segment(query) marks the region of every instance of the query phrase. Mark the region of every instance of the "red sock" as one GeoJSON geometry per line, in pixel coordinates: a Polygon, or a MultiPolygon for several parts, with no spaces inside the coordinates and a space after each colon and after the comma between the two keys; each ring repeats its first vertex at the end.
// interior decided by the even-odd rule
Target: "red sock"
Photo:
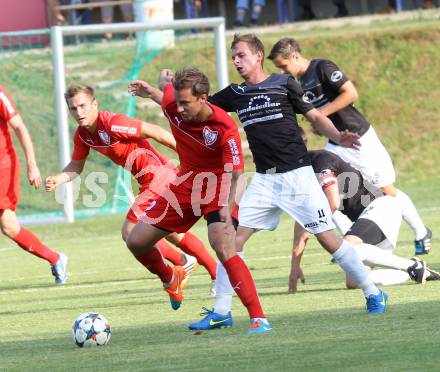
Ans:
{"type": "Polygon", "coordinates": [[[163,283],[169,283],[172,279],[173,274],[173,270],[170,266],[166,264],[159,250],[155,248],[153,248],[143,255],[141,256],[134,256],[138,261],[152,273],[157,275],[161,279],[163,283]]]}
{"type": "Polygon", "coordinates": [[[205,267],[209,273],[212,280],[215,280],[216,276],[217,261],[214,258],[208,251],[205,246],[203,242],[196,236],[190,232],[186,232],[182,240],[178,245],[179,248],[186,253],[193,256],[197,259],[198,263],[205,267]]]}
{"type": "Polygon", "coordinates": [[[160,251],[163,257],[175,265],[183,266],[186,262],[187,261],[183,260],[184,255],[176,250],[169,244],[167,243],[165,239],[160,239],[156,244],[156,246],[160,251]]]}
{"type": "Polygon", "coordinates": [[[52,266],[57,262],[59,258],[59,254],[53,251],[42,243],[32,232],[22,227],[21,227],[19,232],[13,239],[21,248],[32,254],[36,256],[44,259],[48,261],[52,266]]]}
{"type": "Polygon", "coordinates": [[[253,278],[248,268],[242,259],[237,254],[223,263],[228,275],[231,284],[243,304],[248,310],[250,318],[265,318],[265,315],[261,306],[253,278]]]}

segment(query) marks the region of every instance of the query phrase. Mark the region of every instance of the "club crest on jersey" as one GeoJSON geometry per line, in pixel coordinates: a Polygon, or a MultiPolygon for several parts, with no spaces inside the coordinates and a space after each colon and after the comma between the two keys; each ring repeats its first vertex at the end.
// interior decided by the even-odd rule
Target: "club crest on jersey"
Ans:
{"type": "Polygon", "coordinates": [[[341,79],[343,75],[341,71],[334,71],[331,75],[331,80],[332,82],[336,82],[340,80],[341,80],[341,79]]]}
{"type": "Polygon", "coordinates": [[[108,134],[105,131],[99,130],[98,131],[99,136],[103,142],[107,145],[111,144],[110,143],[110,138],[108,134]]]}
{"type": "Polygon", "coordinates": [[[307,91],[303,94],[302,98],[304,102],[308,103],[312,103],[316,98],[315,94],[311,91],[307,91]]]}
{"type": "Polygon", "coordinates": [[[210,127],[205,126],[203,129],[203,135],[205,142],[206,145],[209,146],[213,144],[214,144],[218,137],[218,131],[214,131],[209,128],[210,127]]]}

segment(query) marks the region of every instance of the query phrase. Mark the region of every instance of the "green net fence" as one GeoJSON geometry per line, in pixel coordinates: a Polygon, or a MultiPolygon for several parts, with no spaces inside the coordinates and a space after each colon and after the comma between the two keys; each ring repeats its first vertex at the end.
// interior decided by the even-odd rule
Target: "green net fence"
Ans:
{"type": "MultiPolygon", "coordinates": [[[[106,42],[97,36],[65,37],[64,57],[65,63],[66,85],[75,83],[89,85],[95,88],[100,110],[119,112],[168,127],[159,107],[146,100],[137,101],[127,94],[127,82],[140,77],[156,84],[161,68],[177,69],[186,66],[194,66],[200,68],[213,77],[213,89],[216,89],[215,76],[215,53],[212,33],[195,34],[193,30],[176,32],[175,44],[164,49],[150,49],[144,44],[138,45],[133,35],[115,35],[114,39],[106,42]]],[[[14,101],[32,137],[39,167],[43,178],[58,173],[60,169],[58,153],[58,139],[56,119],[52,59],[49,30],[35,30],[24,33],[0,33],[0,83],[6,90],[14,101]]],[[[136,182],[125,182],[131,177],[124,177],[122,168],[116,167],[111,161],[95,151],[91,151],[83,173],[74,186],[75,217],[80,218],[99,214],[124,213],[128,210],[130,190],[136,195],[136,182]],[[85,200],[96,200],[97,196],[84,185],[86,177],[92,177],[106,196],[91,207],[85,207],[85,200]],[[97,173],[106,175],[103,179],[97,173]]],[[[56,201],[54,194],[48,194],[43,190],[33,190],[27,183],[23,153],[17,140],[14,135],[14,142],[22,164],[20,201],[17,213],[23,222],[37,222],[63,219],[62,205],[56,201]]],[[[176,156],[161,145],[154,144],[159,150],[172,159],[176,156]]],[[[77,124],[69,118],[71,140],[77,124]]]]}
{"type": "MultiPolygon", "coordinates": [[[[56,174],[59,170],[58,145],[51,53],[49,35],[49,30],[36,30],[23,35],[17,33],[1,34],[0,83],[13,99],[31,135],[34,145],[38,163],[43,179],[47,176],[56,174]]],[[[72,38],[66,38],[65,56],[66,84],[79,83],[96,87],[98,100],[102,110],[126,113],[130,116],[134,116],[136,112],[135,99],[125,93],[128,82],[138,77],[140,69],[157,54],[159,50],[148,51],[139,49],[134,39],[104,43],[99,40],[85,39],[78,45],[72,43],[72,38]]],[[[130,191],[124,183],[123,170],[117,167],[108,159],[91,150],[85,171],[75,184],[74,191],[76,217],[122,212],[126,211],[129,200],[126,196],[130,191]],[[86,177],[92,177],[102,190],[105,199],[91,205],[102,204],[91,208],[84,208],[85,196],[92,200],[97,197],[84,186],[86,177]],[[107,176],[98,179],[98,174],[107,176]]],[[[34,190],[27,186],[26,172],[22,171],[21,178],[21,192],[18,213],[22,220],[36,221],[63,217],[62,207],[56,200],[53,194],[48,194],[43,190],[34,190]]],[[[25,168],[25,160],[18,141],[14,137],[14,142],[23,168],[25,168]]],[[[69,124],[71,138],[76,127],[76,123],[71,120],[69,124]]]]}

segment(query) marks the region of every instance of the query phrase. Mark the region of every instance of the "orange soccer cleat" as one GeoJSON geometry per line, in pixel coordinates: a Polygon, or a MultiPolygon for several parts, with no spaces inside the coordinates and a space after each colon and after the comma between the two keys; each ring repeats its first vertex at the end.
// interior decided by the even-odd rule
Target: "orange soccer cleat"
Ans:
{"type": "Polygon", "coordinates": [[[184,266],[182,266],[185,272],[185,275],[183,280],[182,281],[182,288],[184,289],[187,285],[191,276],[192,272],[196,270],[199,266],[199,265],[196,258],[192,256],[185,254],[187,261],[184,266]]]}
{"type": "Polygon", "coordinates": [[[171,306],[174,310],[178,310],[180,307],[183,300],[183,288],[182,283],[185,276],[185,271],[183,267],[179,266],[175,266],[173,269],[173,278],[170,284],[164,284],[164,290],[169,294],[171,306]]]}

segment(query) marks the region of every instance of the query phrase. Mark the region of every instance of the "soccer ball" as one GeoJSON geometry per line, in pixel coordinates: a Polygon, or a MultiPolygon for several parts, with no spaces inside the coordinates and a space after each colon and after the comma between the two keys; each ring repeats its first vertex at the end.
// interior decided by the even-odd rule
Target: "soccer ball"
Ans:
{"type": "Polygon", "coordinates": [[[110,339],[111,335],[111,331],[110,324],[104,316],[98,313],[93,313],[91,312],[82,314],[73,322],[72,329],[72,334],[75,344],[80,347],[93,347],[106,345],[110,339]]]}

